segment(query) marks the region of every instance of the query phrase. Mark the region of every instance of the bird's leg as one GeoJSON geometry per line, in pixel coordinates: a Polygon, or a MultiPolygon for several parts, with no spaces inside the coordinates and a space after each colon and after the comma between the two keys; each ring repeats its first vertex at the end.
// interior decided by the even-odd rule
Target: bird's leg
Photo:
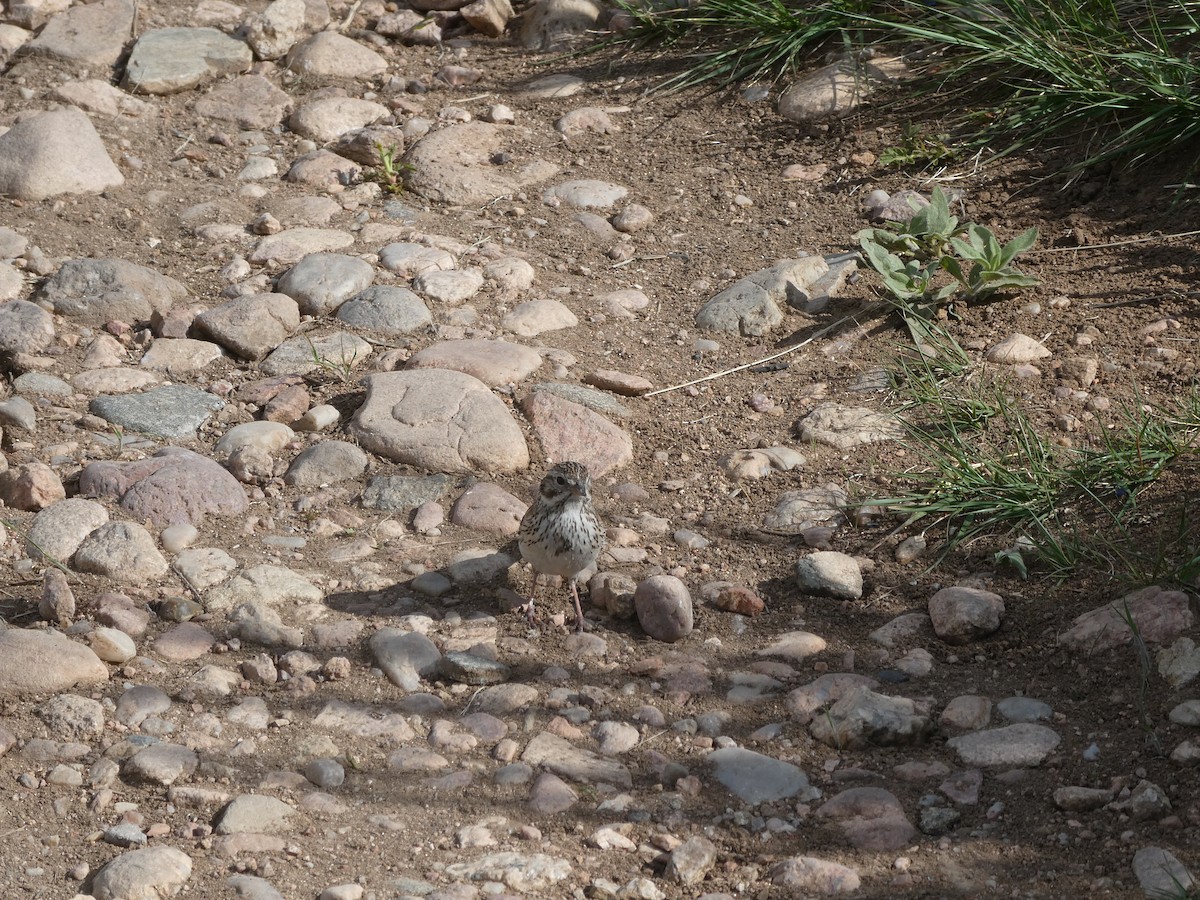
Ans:
{"type": "Polygon", "coordinates": [[[535,600],[538,588],[536,573],[535,574],[532,593],[528,602],[522,609],[526,616],[527,622],[530,627],[535,627],[540,623],[540,618],[535,608],[535,600]]]}
{"type": "Polygon", "coordinates": [[[584,618],[579,597],[576,580],[572,578],[571,583],[571,587],[576,615],[575,631],[578,633],[583,633],[585,629],[584,624],[584,618]]]}

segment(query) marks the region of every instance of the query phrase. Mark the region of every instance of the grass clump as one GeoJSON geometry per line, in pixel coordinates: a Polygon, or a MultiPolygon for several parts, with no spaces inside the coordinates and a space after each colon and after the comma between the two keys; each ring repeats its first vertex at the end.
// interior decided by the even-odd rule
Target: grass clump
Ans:
{"type": "Polygon", "coordinates": [[[900,415],[908,433],[906,445],[921,466],[896,476],[901,489],[890,496],[864,501],[904,517],[906,526],[927,520],[927,529],[942,532],[941,556],[985,537],[1003,544],[993,557],[1026,572],[1030,558],[1058,576],[1071,572],[1084,562],[1099,563],[1116,572],[1190,579],[1199,570],[1194,531],[1186,521],[1170,553],[1160,546],[1157,562],[1147,555],[1147,543],[1137,530],[1146,523],[1137,500],[1182,458],[1192,453],[1200,430],[1200,396],[1192,393],[1177,410],[1130,408],[1090,446],[1068,448],[1046,438],[999,383],[982,384],[965,377],[945,379],[923,360],[903,367],[896,389],[903,402],[900,415]]]}
{"type": "MultiPolygon", "coordinates": [[[[1142,163],[1170,153],[1177,158],[1200,133],[1200,60],[1194,51],[1200,31],[1200,0],[1148,3],[1137,0],[940,0],[934,4],[919,0],[826,0],[817,3],[743,0],[699,0],[666,9],[623,0],[634,26],[619,39],[641,46],[651,43],[688,48],[685,70],[669,78],[660,88],[681,88],[705,82],[726,85],[753,78],[779,79],[802,67],[812,67],[825,50],[884,46],[908,55],[915,67],[914,91],[922,106],[953,105],[962,139],[1002,154],[1024,149],[1049,138],[1085,142],[1078,168],[1119,159],[1128,164],[1142,163]]],[[[941,152],[936,145],[908,148],[908,156],[941,152]]],[[[904,160],[903,146],[888,164],[904,160]]]]}

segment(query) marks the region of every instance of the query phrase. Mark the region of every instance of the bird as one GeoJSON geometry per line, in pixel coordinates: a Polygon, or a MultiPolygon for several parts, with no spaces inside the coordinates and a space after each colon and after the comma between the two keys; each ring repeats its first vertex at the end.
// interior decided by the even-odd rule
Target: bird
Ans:
{"type": "MultiPolygon", "coordinates": [[[[574,460],[555,464],[541,481],[536,500],[526,511],[520,523],[518,534],[518,546],[521,554],[537,573],[556,575],[569,580],[576,613],[576,632],[583,632],[584,618],[578,594],[577,576],[595,565],[606,544],[604,529],[594,509],[591,494],[591,476],[586,466],[574,460]]],[[[531,597],[525,611],[531,623],[535,621],[534,601],[531,597]]]]}

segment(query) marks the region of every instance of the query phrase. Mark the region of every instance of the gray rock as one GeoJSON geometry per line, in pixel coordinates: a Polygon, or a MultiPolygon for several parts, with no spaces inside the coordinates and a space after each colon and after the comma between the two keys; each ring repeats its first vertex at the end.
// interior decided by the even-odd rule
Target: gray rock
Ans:
{"type": "Polygon", "coordinates": [[[497,852],[466,862],[449,864],[445,872],[453,878],[468,882],[488,882],[499,883],[519,894],[549,891],[554,894],[553,886],[570,877],[573,871],[569,861],[538,853],[524,854],[513,852],[497,852]]]}
{"type": "Polygon", "coordinates": [[[102,733],[105,722],[104,710],[98,701],[68,693],[52,697],[34,710],[35,715],[48,727],[56,738],[68,740],[85,740],[97,737],[102,733]]]}
{"type": "Polygon", "coordinates": [[[90,120],[83,112],[73,107],[45,112],[22,119],[0,136],[0,195],[26,200],[42,200],[63,194],[95,194],[124,184],[124,178],[111,159],[90,120]]]}
{"type": "Polygon", "coordinates": [[[516,561],[512,556],[490,548],[474,548],[457,553],[444,568],[445,572],[455,584],[487,583],[506,572],[516,561]]]}
{"type": "Polygon", "coordinates": [[[783,321],[782,305],[786,305],[791,297],[806,296],[808,288],[829,270],[823,258],[814,255],[781,261],[773,266],[736,281],[706,302],[696,314],[696,323],[699,328],[749,336],[763,336],[783,321]]]}
{"type": "Polygon", "coordinates": [[[890,83],[904,76],[907,68],[899,57],[875,57],[870,59],[855,57],[834,62],[805,75],[781,94],[778,103],[778,112],[783,118],[793,122],[806,123],[845,116],[855,109],[881,84],[890,83]]]}
{"type": "MultiPolygon", "coordinates": [[[[221,466],[209,458],[182,448],[166,447],[152,457],[130,462],[101,461],[88,464],[79,477],[79,493],[85,496],[117,499],[124,510],[137,521],[148,521],[160,526],[184,523],[198,525],[209,515],[229,516],[244,513],[249,504],[241,485],[221,466]]],[[[97,515],[90,509],[78,511],[90,521],[97,515]]]]}
{"type": "Polygon", "coordinates": [[[277,889],[266,879],[256,876],[241,874],[226,877],[225,882],[239,900],[287,900],[286,896],[277,889]]]}
{"type": "Polygon", "coordinates": [[[106,576],[125,583],[143,584],[164,575],[169,569],[168,564],[156,547],[152,536],[140,525],[130,522],[111,522],[96,529],[85,538],[73,557],[75,567],[82,571],[106,576]]]}
{"type": "Polygon", "coordinates": [[[160,338],[155,340],[139,362],[141,366],[152,369],[159,369],[176,378],[201,371],[224,356],[221,346],[210,342],[183,338],[173,339],[160,338]]]}
{"type": "Polygon", "coordinates": [[[116,846],[128,848],[146,846],[148,838],[139,826],[131,822],[124,822],[110,827],[104,830],[102,838],[105,842],[116,846]]]}
{"type": "Polygon", "coordinates": [[[315,489],[322,486],[360,477],[366,470],[369,462],[365,454],[355,445],[340,441],[322,441],[304,450],[292,463],[284,477],[284,482],[303,490],[315,489]]]}
{"type": "Polygon", "coordinates": [[[146,267],[119,258],[67,260],[40,288],[35,296],[38,302],[55,313],[90,324],[103,324],[113,320],[129,323],[148,322],[154,314],[166,315],[176,303],[184,301],[189,295],[186,287],[178,281],[146,267]]]}
{"type": "Polygon", "coordinates": [[[91,891],[97,900],[130,900],[136,898],[170,897],[178,893],[190,877],[192,866],[190,858],[183,852],[171,847],[154,847],[127,852],[110,861],[94,876],[91,891]]]}
{"type": "Polygon", "coordinates": [[[13,389],[17,394],[31,396],[49,397],[59,399],[71,396],[74,392],[73,387],[65,381],[55,376],[44,373],[34,372],[26,372],[15,379],[13,383],[13,389]]]}
{"type": "Polygon", "coordinates": [[[244,73],[254,61],[250,48],[243,42],[230,37],[215,28],[163,28],[142,33],[132,49],[121,84],[122,88],[131,92],[163,95],[179,92],[216,79],[222,75],[244,73]]]}
{"type": "Polygon", "coordinates": [[[501,324],[505,330],[524,337],[533,337],[546,332],[576,327],[579,321],[575,314],[564,304],[554,299],[535,299],[519,303],[503,316],[501,324]]]}
{"type": "Polygon", "coordinates": [[[812,720],[819,710],[862,687],[871,688],[878,686],[878,682],[870,677],[853,673],[833,673],[820,676],[813,681],[791,692],[788,699],[788,705],[793,718],[801,724],[806,724],[812,720]]]}
{"type": "Polygon", "coordinates": [[[578,405],[586,407],[601,414],[618,418],[627,418],[631,411],[607,392],[582,385],[558,382],[539,382],[532,387],[535,392],[546,392],[578,405]]]}
{"type": "Polygon", "coordinates": [[[363,128],[388,116],[388,108],[374,101],[344,96],[333,96],[321,98],[303,105],[289,117],[289,126],[295,133],[319,143],[328,143],[336,140],[346,133],[363,128]]]}
{"type": "Polygon", "coordinates": [[[303,35],[306,23],[306,3],[302,0],[274,0],[262,12],[248,17],[243,26],[241,34],[259,59],[274,60],[284,56],[303,35]]]}
{"type": "Polygon", "coordinates": [[[798,534],[813,526],[845,522],[844,511],[849,502],[849,497],[845,489],[838,485],[830,483],[816,487],[781,493],[774,509],[764,517],[763,528],[768,531],[786,534],[798,534]]]}
{"type": "Polygon", "coordinates": [[[395,242],[385,246],[379,251],[380,265],[400,277],[409,278],[431,271],[441,271],[454,269],[456,262],[455,258],[446,250],[417,243],[403,242],[395,242]]]}
{"type": "Polygon", "coordinates": [[[864,686],[859,686],[843,696],[823,714],[813,718],[809,727],[814,739],[836,749],[860,749],[869,746],[888,746],[917,744],[925,740],[932,731],[932,723],[928,717],[917,713],[914,702],[908,698],[892,697],[876,693],[864,686]]]}
{"type": "Polygon", "coordinates": [[[287,69],[302,75],[362,79],[382,74],[387,70],[387,62],[383,57],[353,40],[336,32],[320,32],[302,41],[293,47],[286,57],[287,69]]]}
{"type": "Polygon", "coordinates": [[[784,887],[802,896],[815,895],[821,896],[855,892],[861,887],[861,878],[855,870],[841,864],[806,856],[800,856],[781,860],[768,871],[772,884],[784,887]]]}
{"type": "Polygon", "coordinates": [[[421,370],[367,375],[367,399],[351,421],[350,429],[363,447],[389,459],[435,471],[456,472],[479,470],[487,472],[517,472],[529,466],[529,456],[524,437],[506,406],[482,382],[462,373],[439,370],[421,370]]]}
{"type": "Polygon", "coordinates": [[[52,17],[39,34],[29,45],[31,51],[70,62],[107,68],[117,64],[132,30],[136,6],[129,0],[101,0],[96,3],[73,6],[69,9],[52,17]]]}
{"type": "Polygon", "coordinates": [[[632,777],[629,771],[623,764],[574,745],[565,739],[543,730],[528,743],[521,757],[522,761],[534,767],[541,767],[564,778],[583,783],[607,784],[628,789],[632,786],[632,777]]]}
{"type": "Polygon", "coordinates": [[[371,638],[369,644],[377,664],[392,683],[407,691],[419,690],[421,676],[434,676],[440,671],[441,653],[429,638],[416,632],[405,632],[395,628],[382,628],[371,638]]]}
{"type": "Polygon", "coordinates": [[[378,332],[384,335],[397,335],[410,334],[429,327],[432,323],[432,316],[425,304],[415,293],[404,288],[390,286],[376,285],[358,293],[337,308],[336,318],[353,326],[378,332]]]}
{"type": "Polygon", "coordinates": [[[296,810],[286,803],[273,797],[258,795],[243,794],[236,797],[221,811],[216,820],[215,830],[217,834],[226,835],[245,833],[262,834],[270,834],[290,831],[292,817],[296,814],[296,810]]]}
{"type": "Polygon", "coordinates": [[[1200,673],[1200,649],[1192,639],[1187,637],[1179,637],[1170,646],[1159,651],[1156,658],[1157,670],[1164,680],[1173,687],[1179,687],[1191,683],[1200,673]]]}
{"type": "Polygon", "coordinates": [[[478,206],[501,196],[515,194],[524,188],[552,177],[559,170],[556,165],[535,157],[528,163],[500,167],[492,164],[491,159],[496,153],[515,150],[531,136],[526,129],[499,126],[480,122],[469,122],[440,129],[419,140],[405,154],[404,161],[413,167],[406,179],[406,186],[416,194],[429,200],[448,205],[478,206]]]}
{"type": "Polygon", "coordinates": [[[256,360],[278,347],[299,325],[299,307],[293,299],[283,294],[267,293],[239,298],[208,310],[198,315],[193,325],[197,331],[209,337],[238,357],[245,360],[256,360]]]}
{"type": "Polygon", "coordinates": [[[701,836],[695,836],[683,842],[670,853],[664,873],[666,879],[685,886],[699,884],[717,860],[717,847],[713,842],[701,836]]]}
{"type": "Polygon", "coordinates": [[[1195,885],[1195,880],[1184,864],[1169,851],[1159,847],[1150,846],[1141,848],[1135,853],[1132,864],[1133,872],[1146,896],[1150,898],[1159,898],[1185,896],[1195,885]]]}
{"type": "Polygon", "coordinates": [[[440,499],[451,484],[451,479],[442,473],[428,476],[376,476],[370,479],[362,494],[362,503],[365,508],[386,511],[408,513],[426,503],[440,499]]]}
{"type": "Polygon", "coordinates": [[[465,684],[486,685],[501,683],[511,678],[512,671],[509,666],[494,660],[468,653],[454,651],[445,653],[440,663],[442,673],[448,678],[465,684]]]}
{"type": "Polygon", "coordinates": [[[0,353],[11,355],[18,353],[37,353],[50,345],[55,337],[53,322],[48,312],[35,304],[19,299],[0,304],[0,353]]]}
{"type": "Polygon", "coordinates": [[[543,202],[552,205],[560,204],[579,209],[590,209],[594,208],[607,209],[626,196],[629,191],[625,187],[593,179],[585,179],[565,182],[546,189],[542,194],[543,202]]]}
{"type": "Polygon", "coordinates": [[[1103,652],[1129,644],[1132,636],[1126,616],[1131,616],[1141,640],[1149,644],[1168,644],[1193,626],[1194,618],[1187,595],[1182,592],[1149,586],[1112,601],[1098,608],[1077,616],[1070,628],[1059,637],[1060,644],[1070,650],[1092,654],[1103,652]]]}
{"type": "Polygon", "coordinates": [[[341,331],[315,338],[306,335],[288,340],[278,346],[260,365],[261,371],[268,375],[282,375],[289,374],[302,375],[317,371],[326,371],[339,378],[346,378],[372,354],[372,348],[369,343],[351,334],[341,331]]]}
{"type": "Polygon", "coordinates": [[[17,396],[0,402],[0,426],[7,429],[18,428],[28,431],[34,431],[37,425],[36,414],[33,406],[26,398],[17,396]]]}
{"type": "Polygon", "coordinates": [[[295,299],[302,314],[317,316],[333,313],[343,302],[367,288],[374,278],[374,268],[363,259],[334,253],[317,253],[306,256],[279,279],[275,290],[295,299]]]}
{"type": "Polygon", "coordinates": [[[987,636],[998,630],[1005,614],[1004,600],[999,595],[979,589],[964,587],[952,587],[939,590],[929,599],[929,614],[935,632],[942,640],[952,644],[964,644],[987,636]]]}
{"type": "Polygon", "coordinates": [[[325,598],[323,592],[306,578],[286,568],[272,565],[258,565],[243,571],[225,583],[208,592],[203,599],[208,610],[228,609],[249,601],[270,605],[279,605],[289,603],[319,603],[325,598]]]}
{"type": "Polygon", "coordinates": [[[483,286],[484,278],[480,270],[472,268],[441,271],[429,271],[421,273],[412,282],[412,289],[428,300],[445,307],[453,307],[458,306],[473,298],[483,286]]]}
{"type": "Polygon", "coordinates": [[[13,698],[33,694],[45,695],[69,690],[78,685],[96,684],[108,680],[108,669],[92,650],[74,642],[51,630],[37,631],[15,628],[0,629],[0,698],[13,698]],[[54,666],[46,666],[46,660],[54,660],[54,666]]]}
{"type": "Polygon", "coordinates": [[[122,777],[128,781],[149,783],[163,785],[169,785],[182,778],[188,778],[196,771],[199,762],[197,754],[189,748],[180,745],[167,743],[156,743],[139,751],[125,761],[121,768],[122,777]]]}
{"type": "Polygon", "coordinates": [[[318,758],[311,761],[304,766],[304,775],[311,783],[325,790],[335,789],[343,784],[345,779],[345,769],[336,759],[328,758],[318,758]]]}
{"type": "Polygon", "coordinates": [[[90,406],[92,413],[124,429],[170,439],[178,439],[192,437],[196,429],[210,418],[212,413],[225,405],[224,401],[211,394],[186,385],[168,385],[132,395],[103,395],[92,400],[90,406]]]}
{"type": "Polygon", "coordinates": [[[946,743],[957,752],[964,765],[984,768],[1007,767],[1030,767],[1040,765],[1057,747],[1062,739],[1056,732],[1044,725],[1021,723],[993,729],[977,731],[951,738],[946,743]]]}
{"type": "Polygon", "coordinates": [[[1172,805],[1165,791],[1157,785],[1143,778],[1130,792],[1123,791],[1117,800],[1109,804],[1108,810],[1126,815],[1135,822],[1142,822],[1160,818],[1171,812],[1172,805]]]}
{"type": "Polygon", "coordinates": [[[997,712],[1010,722],[1027,722],[1046,721],[1052,718],[1053,710],[1050,705],[1035,699],[1024,697],[1010,697],[999,701],[996,705],[997,712]]]}
{"type": "Polygon", "coordinates": [[[1113,799],[1113,791],[1108,789],[1065,786],[1055,790],[1053,796],[1054,802],[1057,808],[1070,812],[1089,812],[1103,807],[1113,799]]]}
{"type": "Polygon", "coordinates": [[[218,84],[195,103],[194,110],[198,115],[218,121],[230,122],[240,128],[268,130],[282,122],[292,108],[292,98],[262,75],[249,74],[218,84]]]}
{"type": "Polygon", "coordinates": [[[714,767],[714,775],[719,782],[747,805],[756,805],[794,797],[803,802],[820,796],[820,792],[811,786],[804,772],[796,766],[753,751],[735,747],[729,747],[712,751],[704,759],[714,767]]]}
{"type": "Polygon", "coordinates": [[[170,697],[161,689],[152,685],[135,685],[125,690],[117,702],[115,716],[118,722],[135,729],[150,716],[158,716],[170,709],[171,705],[170,697]]]}
{"type": "Polygon", "coordinates": [[[854,557],[835,551],[816,551],[797,561],[795,567],[796,584],[802,592],[844,600],[859,600],[863,595],[863,579],[861,569],[854,557]]]}
{"type": "Polygon", "coordinates": [[[844,452],[865,444],[896,440],[902,437],[904,432],[900,422],[892,415],[861,407],[847,407],[834,403],[826,403],[818,406],[797,424],[798,436],[802,441],[827,445],[844,452]]]}

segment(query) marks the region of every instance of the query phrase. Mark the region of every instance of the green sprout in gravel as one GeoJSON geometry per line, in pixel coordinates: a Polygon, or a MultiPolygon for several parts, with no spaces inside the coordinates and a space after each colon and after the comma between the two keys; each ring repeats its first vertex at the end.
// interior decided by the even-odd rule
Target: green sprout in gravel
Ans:
{"type": "Polygon", "coordinates": [[[392,194],[398,194],[404,192],[404,175],[415,170],[411,164],[396,161],[396,147],[376,142],[374,147],[380,159],[380,165],[369,170],[364,176],[365,180],[379,184],[385,193],[392,194]]]}

